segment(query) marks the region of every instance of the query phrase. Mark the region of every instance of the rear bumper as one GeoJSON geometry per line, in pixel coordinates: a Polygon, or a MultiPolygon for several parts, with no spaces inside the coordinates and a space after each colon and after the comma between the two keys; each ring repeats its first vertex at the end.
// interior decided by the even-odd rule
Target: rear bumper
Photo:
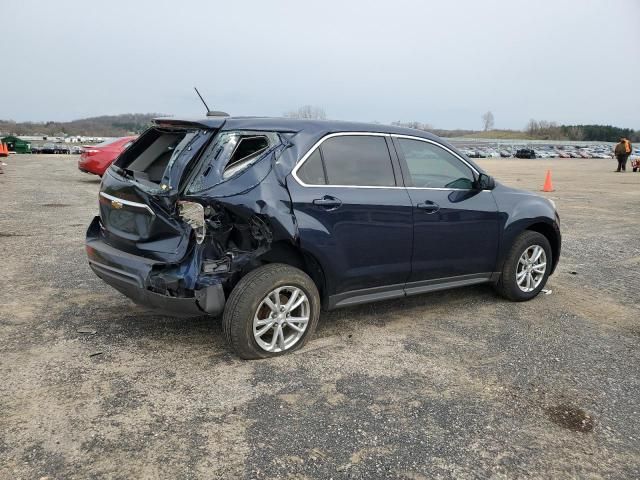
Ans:
{"type": "Polygon", "coordinates": [[[152,281],[150,277],[154,268],[164,265],[157,261],[129,254],[116,249],[105,243],[101,238],[100,232],[99,217],[95,217],[88,229],[86,240],[86,249],[90,266],[96,275],[108,284],[138,304],[178,316],[218,315],[222,313],[225,303],[225,297],[222,284],[213,284],[192,292],[194,296],[182,297],[165,295],[151,290],[152,281]]]}
{"type": "Polygon", "coordinates": [[[89,173],[97,175],[101,177],[110,164],[110,162],[101,161],[100,158],[83,158],[81,157],[78,161],[78,169],[85,173],[89,173]]]}
{"type": "Polygon", "coordinates": [[[97,175],[99,175],[95,173],[82,167],[83,166],[78,165],[78,168],[81,172],[89,174],[97,175]]]}

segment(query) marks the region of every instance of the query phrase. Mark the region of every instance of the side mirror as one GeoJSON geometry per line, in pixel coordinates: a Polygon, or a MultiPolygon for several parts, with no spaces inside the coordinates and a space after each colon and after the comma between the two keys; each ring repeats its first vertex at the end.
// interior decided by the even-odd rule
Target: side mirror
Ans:
{"type": "Polygon", "coordinates": [[[475,183],[478,190],[492,190],[495,186],[495,180],[490,176],[484,173],[480,173],[478,178],[475,183]]]}

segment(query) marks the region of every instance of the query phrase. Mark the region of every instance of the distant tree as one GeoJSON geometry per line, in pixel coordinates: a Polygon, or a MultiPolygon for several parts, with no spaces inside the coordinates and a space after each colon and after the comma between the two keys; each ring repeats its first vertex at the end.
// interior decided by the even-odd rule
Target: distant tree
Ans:
{"type": "Polygon", "coordinates": [[[529,135],[538,139],[543,139],[547,140],[552,139],[558,140],[559,139],[564,139],[566,136],[556,122],[554,122],[543,120],[538,121],[531,118],[526,127],[526,131],[529,135]]]}
{"type": "Polygon", "coordinates": [[[483,125],[484,131],[487,131],[493,129],[494,125],[494,117],[492,111],[488,111],[481,116],[483,125]]]}
{"type": "Polygon", "coordinates": [[[304,105],[293,111],[287,112],[283,115],[288,118],[307,119],[316,119],[323,120],[327,118],[325,111],[321,108],[316,106],[308,105],[304,105]]]}
{"type": "Polygon", "coordinates": [[[586,140],[584,128],[581,126],[564,126],[560,129],[566,136],[570,140],[578,140],[576,141],[586,140]]]}
{"type": "Polygon", "coordinates": [[[429,131],[433,129],[432,125],[415,121],[403,122],[405,121],[395,121],[391,123],[393,126],[397,126],[407,128],[411,128],[419,130],[429,131]]]}

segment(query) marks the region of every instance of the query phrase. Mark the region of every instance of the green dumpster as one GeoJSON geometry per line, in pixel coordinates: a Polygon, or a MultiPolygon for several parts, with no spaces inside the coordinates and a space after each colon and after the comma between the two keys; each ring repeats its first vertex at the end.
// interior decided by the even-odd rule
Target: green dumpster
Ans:
{"type": "Polygon", "coordinates": [[[13,152],[20,153],[31,153],[31,144],[15,136],[6,136],[0,140],[0,141],[8,146],[8,150],[13,152]]]}

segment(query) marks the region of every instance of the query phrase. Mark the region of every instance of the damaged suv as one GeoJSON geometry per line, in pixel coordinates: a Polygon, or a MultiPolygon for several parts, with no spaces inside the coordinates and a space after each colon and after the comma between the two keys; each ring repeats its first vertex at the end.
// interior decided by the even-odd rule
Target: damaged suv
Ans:
{"type": "Polygon", "coordinates": [[[211,117],[198,120],[159,119],[117,159],[104,175],[99,194],[99,213],[87,230],[86,248],[91,268],[103,280],[138,303],[176,315],[222,315],[223,329],[229,343],[241,358],[263,358],[299,349],[314,332],[321,310],[488,282],[506,297],[519,302],[538,295],[558,263],[561,245],[558,213],[550,200],[498,184],[473,162],[439,138],[422,131],[381,125],[292,119],[211,117]]]}

